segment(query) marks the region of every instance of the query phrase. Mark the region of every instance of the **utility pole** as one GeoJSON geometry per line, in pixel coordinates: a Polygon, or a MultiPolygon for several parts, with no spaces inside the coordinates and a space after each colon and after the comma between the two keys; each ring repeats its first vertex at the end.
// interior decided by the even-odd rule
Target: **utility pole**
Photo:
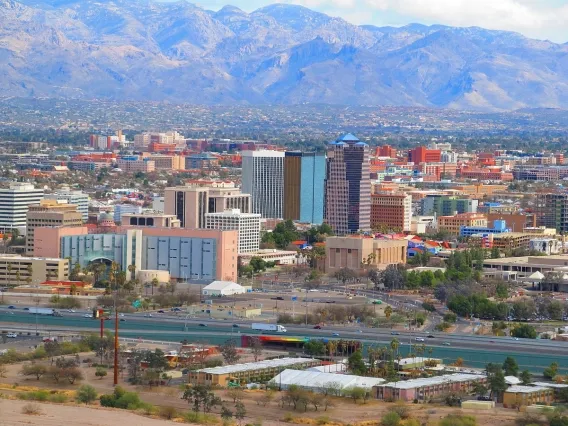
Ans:
{"type": "Polygon", "coordinates": [[[305,291],[306,295],[305,299],[306,301],[305,320],[305,324],[307,327],[308,323],[308,289],[306,286],[305,291]]]}
{"type": "Polygon", "coordinates": [[[115,325],[114,348],[114,368],[113,383],[115,387],[118,383],[118,362],[119,340],[118,338],[119,320],[117,305],[118,287],[115,278],[115,290],[114,301],[115,321],[115,325]]]}

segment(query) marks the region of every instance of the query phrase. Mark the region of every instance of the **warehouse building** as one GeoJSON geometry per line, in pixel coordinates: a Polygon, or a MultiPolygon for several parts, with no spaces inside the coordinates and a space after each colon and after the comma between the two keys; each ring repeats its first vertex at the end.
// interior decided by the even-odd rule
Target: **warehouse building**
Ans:
{"type": "Polygon", "coordinates": [[[376,398],[381,400],[426,401],[440,397],[449,393],[471,393],[475,384],[479,382],[484,383],[488,380],[485,375],[457,373],[426,378],[421,378],[398,382],[393,382],[377,385],[373,387],[373,394],[376,398]]]}
{"type": "Polygon", "coordinates": [[[304,369],[320,365],[320,361],[316,359],[306,358],[288,358],[283,358],[263,361],[209,368],[189,372],[189,382],[194,385],[199,384],[210,385],[214,385],[226,387],[231,383],[237,383],[244,386],[247,383],[266,382],[287,368],[291,368],[304,369]]]}
{"type": "Polygon", "coordinates": [[[278,386],[281,390],[285,390],[294,385],[310,391],[322,393],[328,393],[336,395],[343,395],[344,391],[349,388],[358,387],[364,388],[370,390],[375,386],[385,382],[385,380],[380,378],[368,377],[321,372],[317,371],[301,371],[288,369],[283,371],[271,380],[270,383],[278,386]]]}

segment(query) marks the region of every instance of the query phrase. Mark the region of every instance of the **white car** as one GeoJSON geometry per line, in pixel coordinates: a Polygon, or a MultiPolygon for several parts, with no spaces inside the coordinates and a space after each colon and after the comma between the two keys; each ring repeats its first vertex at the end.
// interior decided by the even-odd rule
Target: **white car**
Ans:
{"type": "Polygon", "coordinates": [[[17,334],[15,333],[8,333],[6,336],[9,338],[17,338],[17,334]]]}
{"type": "Polygon", "coordinates": [[[416,337],[415,340],[421,342],[425,342],[425,339],[421,337],[416,337]]]}
{"type": "Polygon", "coordinates": [[[149,318],[147,317],[151,318],[152,316],[152,314],[145,314],[144,317],[146,317],[149,318]]]}
{"type": "Polygon", "coordinates": [[[86,318],[93,318],[93,315],[91,314],[84,314],[83,317],[86,318]]]}

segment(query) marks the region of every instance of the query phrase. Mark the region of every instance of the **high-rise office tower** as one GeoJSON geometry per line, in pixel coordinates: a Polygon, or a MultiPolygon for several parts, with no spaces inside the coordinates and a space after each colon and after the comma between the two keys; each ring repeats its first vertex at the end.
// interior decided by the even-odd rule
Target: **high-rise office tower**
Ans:
{"type": "Polygon", "coordinates": [[[13,228],[24,228],[26,225],[26,215],[30,204],[38,204],[43,198],[45,190],[36,188],[32,184],[22,183],[14,183],[8,188],[0,189],[0,229],[5,230],[13,228]]]}
{"type": "Polygon", "coordinates": [[[284,180],[284,152],[268,150],[261,150],[257,151],[242,151],[242,191],[252,195],[252,212],[261,214],[263,218],[283,218],[284,180]]]}
{"type": "Polygon", "coordinates": [[[243,213],[251,213],[251,194],[244,194],[231,182],[195,181],[186,186],[174,187],[166,188],[164,199],[164,213],[174,215],[180,220],[180,227],[185,228],[197,229],[205,228],[206,224],[205,217],[206,213],[217,213],[232,209],[238,209],[243,213]]]}
{"type": "Polygon", "coordinates": [[[304,152],[286,152],[284,160],[284,205],[283,203],[284,214],[283,218],[307,223],[320,224],[323,222],[324,203],[324,188],[326,161],[324,153],[304,152]]]}
{"type": "Polygon", "coordinates": [[[336,141],[330,143],[327,148],[327,165],[325,185],[325,219],[338,235],[342,235],[364,231],[370,231],[371,190],[369,154],[369,146],[351,134],[346,134],[336,141]]]}

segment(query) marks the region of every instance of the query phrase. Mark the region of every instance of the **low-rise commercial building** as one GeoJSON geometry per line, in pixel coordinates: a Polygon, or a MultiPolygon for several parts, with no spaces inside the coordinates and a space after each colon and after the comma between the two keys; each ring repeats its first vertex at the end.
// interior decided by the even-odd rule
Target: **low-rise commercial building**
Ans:
{"type": "Polygon", "coordinates": [[[356,235],[355,236],[339,237],[329,237],[326,241],[326,259],[325,268],[327,273],[332,273],[342,268],[348,268],[356,270],[360,270],[364,262],[370,266],[383,269],[392,264],[406,263],[407,257],[408,240],[403,240],[381,239],[356,235]]]}
{"type": "Polygon", "coordinates": [[[460,230],[464,227],[468,227],[487,228],[487,218],[485,215],[476,213],[462,213],[451,216],[439,216],[437,220],[438,222],[438,230],[440,231],[444,230],[453,235],[460,235],[460,230]]]}
{"type": "Polygon", "coordinates": [[[477,234],[482,234],[486,235],[491,234],[501,234],[513,231],[509,227],[508,229],[506,222],[501,220],[495,220],[492,227],[485,226],[461,226],[459,234],[462,237],[468,237],[477,234]]]}
{"type": "Polygon", "coordinates": [[[40,283],[50,279],[53,280],[67,280],[69,275],[69,263],[68,259],[59,258],[27,257],[6,254],[0,256],[0,285],[8,285],[15,286],[25,284],[39,285],[40,283]]]}
{"type": "Polygon", "coordinates": [[[278,359],[255,362],[223,366],[219,367],[209,368],[189,372],[189,382],[194,385],[199,384],[225,387],[232,383],[243,385],[252,382],[266,382],[287,368],[304,369],[322,364],[319,360],[307,358],[282,358],[278,359]]]}
{"type": "Polygon", "coordinates": [[[550,405],[554,400],[554,390],[548,387],[534,386],[524,386],[516,385],[508,388],[503,394],[503,404],[504,408],[515,408],[524,407],[537,404],[544,405],[550,405]]]}
{"type": "Polygon", "coordinates": [[[155,171],[155,162],[147,158],[143,159],[120,159],[117,161],[117,165],[122,171],[130,173],[142,172],[143,173],[149,173],[155,171]]]}
{"type": "Polygon", "coordinates": [[[380,400],[425,401],[440,398],[450,393],[472,393],[474,386],[478,383],[486,383],[488,378],[484,375],[458,373],[426,378],[413,379],[405,381],[386,383],[373,387],[373,394],[375,398],[380,400]]]}
{"type": "Polygon", "coordinates": [[[282,390],[287,390],[291,386],[296,386],[313,392],[322,393],[327,392],[339,396],[344,395],[345,390],[355,387],[359,387],[370,391],[374,387],[385,382],[382,378],[369,377],[344,374],[338,374],[329,372],[301,370],[286,369],[272,379],[269,383],[274,386],[278,387],[282,390]]]}

